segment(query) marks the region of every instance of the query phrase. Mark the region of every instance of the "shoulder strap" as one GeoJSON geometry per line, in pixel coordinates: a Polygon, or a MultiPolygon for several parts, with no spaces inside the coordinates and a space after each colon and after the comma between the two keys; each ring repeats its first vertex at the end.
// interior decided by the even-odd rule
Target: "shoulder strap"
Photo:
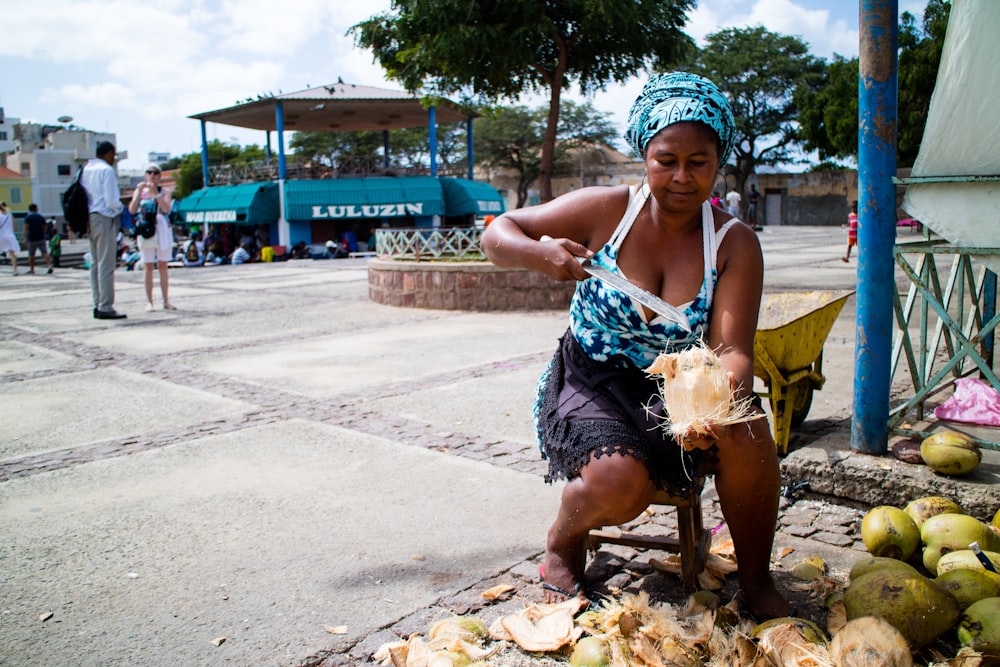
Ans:
{"type": "Polygon", "coordinates": [[[645,203],[650,194],[648,184],[643,183],[640,187],[629,189],[630,197],[629,203],[625,212],[618,226],[612,235],[608,242],[616,251],[624,239],[645,203]]]}

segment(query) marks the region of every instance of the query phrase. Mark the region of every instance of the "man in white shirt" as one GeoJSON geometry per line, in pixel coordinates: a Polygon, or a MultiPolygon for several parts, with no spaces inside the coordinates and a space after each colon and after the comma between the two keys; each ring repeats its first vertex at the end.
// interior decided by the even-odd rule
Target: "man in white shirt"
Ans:
{"type": "Polygon", "coordinates": [[[741,195],[734,189],[726,194],[726,200],[729,214],[733,217],[739,217],[739,208],[741,200],[741,195]]]}
{"type": "Polygon", "coordinates": [[[97,145],[95,158],[88,161],[83,170],[80,180],[87,193],[89,209],[89,229],[88,234],[92,259],[90,267],[90,275],[94,308],[93,316],[98,319],[122,319],[127,316],[114,310],[114,272],[117,265],[117,240],[120,224],[120,217],[123,207],[115,169],[116,151],[114,144],[105,141],[97,145]]]}

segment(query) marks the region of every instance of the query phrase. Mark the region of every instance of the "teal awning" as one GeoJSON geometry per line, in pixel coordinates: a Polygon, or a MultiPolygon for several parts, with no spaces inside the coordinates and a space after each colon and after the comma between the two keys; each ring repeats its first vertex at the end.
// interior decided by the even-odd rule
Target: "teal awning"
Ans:
{"type": "Polygon", "coordinates": [[[265,183],[252,183],[204,188],[194,192],[178,202],[177,210],[185,224],[221,224],[228,223],[253,225],[274,223],[279,217],[279,193],[277,184],[272,182],[265,183]]]}
{"type": "Polygon", "coordinates": [[[462,179],[441,177],[440,181],[444,195],[446,212],[447,216],[462,216],[472,214],[478,217],[489,215],[501,215],[505,210],[505,202],[496,189],[492,186],[486,183],[462,179]]]}
{"type": "Polygon", "coordinates": [[[441,184],[437,178],[420,176],[403,177],[338,178],[329,180],[285,181],[286,215],[289,221],[338,220],[348,219],[419,218],[445,214],[445,207],[441,184]]]}

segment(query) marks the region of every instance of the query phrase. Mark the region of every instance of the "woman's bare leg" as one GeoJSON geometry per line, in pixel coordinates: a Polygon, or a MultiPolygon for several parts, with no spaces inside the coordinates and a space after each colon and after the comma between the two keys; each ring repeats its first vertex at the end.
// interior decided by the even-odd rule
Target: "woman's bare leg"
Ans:
{"type": "Polygon", "coordinates": [[[153,299],[152,295],[153,289],[153,275],[154,267],[152,262],[144,262],[144,282],[145,292],[147,299],[147,310],[152,310],[153,306],[153,299]]]}
{"type": "MultiPolygon", "coordinates": [[[[601,526],[622,524],[632,520],[648,506],[655,493],[655,487],[650,480],[647,468],[644,463],[631,457],[619,455],[606,455],[599,458],[594,457],[580,470],[580,475],[567,483],[563,490],[561,504],[555,520],[548,532],[545,559],[545,582],[571,592],[584,574],[586,554],[585,540],[590,530],[601,526]]],[[[565,597],[555,591],[545,590],[546,602],[559,602],[565,597]]]]}
{"type": "Polygon", "coordinates": [[[791,614],[791,607],[777,589],[770,572],[770,561],[776,527],[780,487],[780,474],[777,455],[766,420],[760,419],[746,425],[738,424],[727,429],[727,438],[719,443],[719,462],[715,477],[715,485],[719,496],[721,509],[732,536],[738,562],[738,580],[746,603],[752,613],[761,620],[791,614]]]}
{"type": "Polygon", "coordinates": [[[169,274],[168,263],[165,261],[158,261],[157,264],[159,272],[160,284],[163,301],[165,309],[172,309],[172,305],[170,303],[168,294],[169,292],[169,274]]]}

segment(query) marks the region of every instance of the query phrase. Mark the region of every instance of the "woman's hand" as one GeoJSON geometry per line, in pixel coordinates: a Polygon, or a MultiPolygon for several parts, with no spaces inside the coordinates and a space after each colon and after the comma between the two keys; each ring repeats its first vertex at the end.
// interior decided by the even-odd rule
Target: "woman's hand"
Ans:
{"type": "Polygon", "coordinates": [[[541,258],[544,263],[540,269],[540,271],[551,278],[561,281],[576,280],[585,280],[590,276],[581,266],[581,259],[593,257],[594,253],[587,247],[570,239],[564,238],[556,239],[544,234],[538,241],[542,248],[541,258]]]}

